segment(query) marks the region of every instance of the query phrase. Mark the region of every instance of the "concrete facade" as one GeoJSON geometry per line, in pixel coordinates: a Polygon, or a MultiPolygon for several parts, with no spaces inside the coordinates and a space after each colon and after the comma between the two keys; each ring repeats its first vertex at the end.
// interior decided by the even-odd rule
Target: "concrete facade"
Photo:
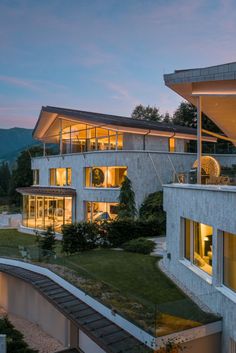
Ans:
{"type": "MultiPolygon", "coordinates": [[[[126,166],[128,169],[127,174],[132,182],[133,189],[135,193],[137,209],[141,204],[147,195],[158,190],[162,190],[163,184],[173,183],[175,173],[181,173],[189,171],[196,159],[196,154],[186,153],[177,153],[146,151],[132,151],[125,150],[120,151],[101,151],[62,155],[32,158],[32,169],[39,169],[39,186],[49,186],[49,168],[59,168],[63,167],[72,168],[72,182],[71,187],[75,189],[77,194],[75,212],[72,219],[79,221],[83,220],[85,216],[85,201],[104,202],[117,202],[119,194],[119,188],[91,188],[85,187],[85,168],[97,166],[126,166]]],[[[230,155],[217,155],[216,157],[223,166],[230,166],[236,162],[236,156],[230,155]]]]}
{"type": "Polygon", "coordinates": [[[163,264],[166,270],[173,275],[182,286],[191,292],[196,301],[204,304],[214,313],[220,315],[223,319],[223,331],[221,353],[228,353],[235,352],[232,350],[232,342],[236,341],[236,333],[234,324],[236,321],[236,293],[223,285],[223,231],[236,234],[236,220],[233,215],[236,205],[236,187],[222,186],[190,185],[182,184],[173,184],[164,186],[164,208],[167,213],[167,251],[163,260],[163,264]],[[184,258],[184,218],[209,225],[213,227],[213,248],[212,275],[207,274],[184,258]]]}

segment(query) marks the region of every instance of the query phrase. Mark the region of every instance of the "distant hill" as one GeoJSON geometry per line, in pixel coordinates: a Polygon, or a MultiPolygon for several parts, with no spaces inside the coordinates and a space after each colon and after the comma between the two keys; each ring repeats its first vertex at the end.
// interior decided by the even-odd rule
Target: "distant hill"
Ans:
{"type": "Polygon", "coordinates": [[[32,129],[21,128],[15,127],[16,128],[4,129],[0,129],[0,161],[8,161],[10,165],[14,164],[14,162],[21,151],[37,143],[37,141],[33,140],[32,135],[32,129]]]}

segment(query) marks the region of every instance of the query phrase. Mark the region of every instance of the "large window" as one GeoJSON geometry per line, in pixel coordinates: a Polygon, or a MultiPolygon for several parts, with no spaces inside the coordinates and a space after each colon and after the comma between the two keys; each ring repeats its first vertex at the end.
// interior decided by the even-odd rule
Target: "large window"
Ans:
{"type": "Polygon", "coordinates": [[[117,217],[117,210],[118,204],[116,203],[96,202],[86,202],[86,218],[88,221],[92,221],[113,220],[117,217]]]}
{"type": "Polygon", "coordinates": [[[23,195],[23,225],[30,228],[45,229],[50,225],[56,232],[60,232],[62,224],[72,223],[72,198],[70,197],[39,196],[29,195],[23,195]]]}
{"type": "Polygon", "coordinates": [[[50,185],[53,186],[67,186],[71,185],[71,168],[51,168],[49,171],[49,177],[50,185]]]}
{"type": "Polygon", "coordinates": [[[111,188],[119,188],[124,180],[124,176],[127,175],[127,167],[88,167],[86,168],[85,169],[85,183],[86,187],[111,188]]]}
{"type": "Polygon", "coordinates": [[[39,169],[34,169],[33,172],[33,185],[39,185],[39,169]]]}
{"type": "Polygon", "coordinates": [[[226,286],[235,291],[236,291],[236,239],[236,235],[231,233],[225,232],[223,232],[223,282],[226,286]]]}
{"type": "Polygon", "coordinates": [[[80,123],[64,128],[62,132],[62,153],[73,153],[90,151],[97,150],[118,150],[123,148],[123,134],[117,131],[112,130],[101,127],[97,127],[87,124],[80,123]]]}
{"type": "Polygon", "coordinates": [[[211,226],[201,223],[197,222],[187,219],[184,220],[185,225],[184,230],[185,234],[184,235],[184,257],[190,261],[195,265],[201,269],[209,274],[212,274],[212,257],[213,259],[212,243],[213,229],[211,226]]]}

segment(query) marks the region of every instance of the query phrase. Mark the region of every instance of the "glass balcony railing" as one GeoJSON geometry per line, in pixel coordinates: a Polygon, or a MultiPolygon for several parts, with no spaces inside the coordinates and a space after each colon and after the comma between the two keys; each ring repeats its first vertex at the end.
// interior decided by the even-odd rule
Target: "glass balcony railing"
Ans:
{"type": "MultiPolygon", "coordinates": [[[[14,259],[44,267],[54,272],[98,301],[107,307],[110,308],[114,315],[118,314],[150,334],[154,337],[159,337],[207,324],[218,320],[220,318],[202,309],[189,298],[181,292],[177,290],[178,293],[173,300],[167,302],[165,296],[161,296],[162,289],[160,285],[160,292],[156,296],[157,300],[152,302],[146,299],[144,295],[121,291],[118,286],[115,286],[102,280],[91,271],[84,267],[80,262],[80,254],[68,255],[62,254],[58,245],[54,252],[39,249],[39,246],[22,246],[0,247],[0,258],[14,259]]],[[[209,294],[203,293],[205,302],[209,294]]],[[[198,296],[200,302],[202,296],[198,296]]],[[[167,283],[170,280],[166,279],[167,283]]]]}
{"type": "MultiPolygon", "coordinates": [[[[236,186],[236,174],[233,175],[229,173],[228,175],[224,174],[219,175],[221,176],[216,176],[204,174],[201,175],[201,184],[204,185],[223,185],[236,186]]],[[[188,184],[197,184],[197,171],[195,170],[190,170],[189,172],[175,173],[173,177],[173,183],[188,184]]]]}

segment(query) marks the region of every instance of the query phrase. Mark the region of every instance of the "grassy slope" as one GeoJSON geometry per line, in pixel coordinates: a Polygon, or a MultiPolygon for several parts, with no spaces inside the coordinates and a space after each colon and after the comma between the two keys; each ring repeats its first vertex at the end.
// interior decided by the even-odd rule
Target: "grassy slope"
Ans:
{"type": "MultiPolygon", "coordinates": [[[[132,318],[145,328],[152,331],[157,324],[157,333],[161,335],[180,330],[197,326],[201,323],[212,321],[212,317],[205,314],[190,300],[158,269],[156,264],[157,258],[146,255],[111,250],[99,249],[65,257],[61,255],[58,246],[57,250],[58,256],[56,263],[60,265],[64,265],[73,270],[79,275],[91,281],[82,285],[82,289],[94,296],[100,298],[107,292],[110,293],[104,302],[109,306],[112,306],[118,310],[132,318]],[[157,309],[160,314],[157,318],[156,324],[154,324],[154,317],[157,309]],[[98,283],[103,283],[108,284],[110,289],[103,286],[101,288],[98,283]],[[138,308],[132,306],[136,303],[140,303],[142,307],[138,308]]],[[[34,236],[19,233],[15,230],[0,230],[0,255],[11,256],[19,255],[18,249],[18,245],[29,246],[36,245],[34,236]],[[6,252],[3,247],[12,247],[6,252]]]]}

